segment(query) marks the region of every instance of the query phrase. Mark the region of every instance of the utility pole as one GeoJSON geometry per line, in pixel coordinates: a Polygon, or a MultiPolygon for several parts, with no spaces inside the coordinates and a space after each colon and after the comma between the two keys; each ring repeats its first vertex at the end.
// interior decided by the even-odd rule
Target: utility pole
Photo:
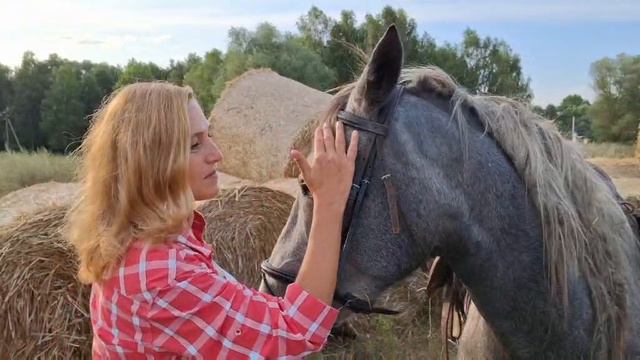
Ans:
{"type": "Polygon", "coordinates": [[[3,119],[5,122],[5,143],[4,145],[7,152],[11,151],[9,140],[10,139],[9,132],[10,130],[15,141],[17,146],[20,151],[24,151],[24,149],[21,145],[19,140],[15,132],[15,130],[10,120],[9,115],[9,110],[8,108],[1,112],[0,113],[0,119],[3,119]]]}
{"type": "Polygon", "coordinates": [[[577,135],[575,131],[575,116],[572,116],[572,140],[574,143],[577,142],[577,135]]]}

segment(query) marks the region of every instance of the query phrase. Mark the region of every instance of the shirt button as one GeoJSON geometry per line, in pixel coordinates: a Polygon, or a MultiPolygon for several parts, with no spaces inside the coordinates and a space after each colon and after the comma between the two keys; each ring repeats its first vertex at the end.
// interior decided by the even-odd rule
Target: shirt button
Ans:
{"type": "Polygon", "coordinates": [[[235,332],[236,335],[241,335],[242,331],[240,329],[236,329],[235,332]]]}

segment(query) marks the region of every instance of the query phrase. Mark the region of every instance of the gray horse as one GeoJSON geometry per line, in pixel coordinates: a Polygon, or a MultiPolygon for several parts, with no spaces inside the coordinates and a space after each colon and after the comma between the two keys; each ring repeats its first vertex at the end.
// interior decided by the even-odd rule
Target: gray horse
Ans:
{"type": "MultiPolygon", "coordinates": [[[[583,157],[549,125],[524,105],[506,98],[468,94],[440,69],[428,68],[401,71],[403,54],[396,28],[391,26],[378,43],[360,79],[336,94],[324,120],[335,121],[341,110],[361,118],[376,119],[380,111],[387,112],[389,130],[385,138],[361,130],[359,160],[373,148],[379,149],[366,195],[352,218],[341,256],[335,307],[341,307],[344,320],[355,303],[373,303],[383,291],[435,256],[440,256],[468,288],[474,304],[510,357],[534,359],[599,358],[640,358],[640,247],[625,214],[607,188],[583,157]],[[405,90],[390,108],[389,97],[395,97],[399,86],[405,90]]],[[[300,193],[268,263],[282,274],[295,275],[301,263],[309,231],[313,202],[312,195],[300,193]]],[[[287,283],[273,273],[266,274],[260,290],[282,294],[287,283]]]]}

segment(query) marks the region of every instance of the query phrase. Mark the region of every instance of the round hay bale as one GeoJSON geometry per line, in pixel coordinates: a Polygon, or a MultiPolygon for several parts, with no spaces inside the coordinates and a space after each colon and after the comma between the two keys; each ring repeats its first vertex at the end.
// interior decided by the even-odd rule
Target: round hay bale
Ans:
{"type": "Polygon", "coordinates": [[[329,103],[331,96],[290,79],[283,77],[268,69],[259,69],[246,72],[229,83],[211,113],[210,120],[216,136],[216,141],[225,156],[225,160],[219,166],[221,170],[235,176],[260,182],[291,175],[284,175],[289,162],[289,152],[298,134],[309,123],[323,113],[329,103]]]}
{"type": "Polygon", "coordinates": [[[80,283],[76,278],[78,264],[72,247],[60,234],[69,205],[55,205],[46,207],[30,214],[24,214],[0,229],[0,354],[23,359],[41,358],[54,359],[90,359],[92,337],[89,310],[90,287],[80,283]]]}
{"type": "MultiPolygon", "coordinates": [[[[78,265],[74,249],[63,237],[61,231],[70,204],[43,207],[35,212],[20,215],[10,223],[0,228],[0,355],[12,354],[13,358],[90,359],[92,338],[89,307],[90,286],[81,284],[76,277],[78,265]]],[[[255,286],[259,280],[259,263],[268,256],[288,216],[293,201],[292,197],[282,192],[263,187],[245,186],[234,189],[225,188],[217,199],[204,202],[201,209],[208,223],[205,239],[216,248],[216,261],[243,282],[255,286]]]]}
{"type": "Polygon", "coordinates": [[[281,179],[277,179],[266,182],[262,184],[262,186],[275,190],[283,192],[295,198],[298,194],[300,190],[300,186],[297,178],[285,178],[281,179]]]}
{"type": "Polygon", "coordinates": [[[80,185],[76,183],[47,182],[34,185],[14,191],[0,198],[0,226],[8,224],[21,214],[29,213],[41,208],[50,206],[70,204],[79,193],[80,185]]]}
{"type": "Polygon", "coordinates": [[[201,205],[199,209],[207,220],[206,239],[214,248],[214,258],[220,266],[231,273],[239,281],[249,286],[258,287],[260,280],[260,263],[268,258],[277,239],[288,218],[294,200],[293,197],[283,192],[259,186],[245,186],[235,189],[225,189],[216,199],[210,200],[201,205]]]}

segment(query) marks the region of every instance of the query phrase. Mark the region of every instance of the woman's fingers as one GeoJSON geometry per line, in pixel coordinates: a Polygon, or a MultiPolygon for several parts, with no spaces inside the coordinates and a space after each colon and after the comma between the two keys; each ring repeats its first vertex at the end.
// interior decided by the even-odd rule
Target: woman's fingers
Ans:
{"type": "Polygon", "coordinates": [[[336,127],[335,148],[337,153],[341,154],[345,154],[346,151],[345,136],[343,123],[341,121],[337,121],[336,123],[336,127]]]}
{"type": "Polygon", "coordinates": [[[325,151],[329,154],[335,154],[336,150],[335,144],[335,140],[333,135],[332,130],[329,125],[326,121],[323,127],[323,132],[325,151]]]}
{"type": "Polygon", "coordinates": [[[305,156],[300,152],[296,150],[291,150],[291,156],[295,162],[299,169],[302,175],[303,179],[308,182],[310,179],[311,171],[311,167],[305,156]]]}
{"type": "Polygon", "coordinates": [[[351,133],[351,137],[349,147],[347,151],[347,159],[355,163],[357,155],[358,149],[359,135],[359,131],[355,130],[351,133]]]}
{"type": "Polygon", "coordinates": [[[318,127],[315,129],[314,136],[314,152],[316,156],[320,154],[325,152],[324,138],[323,129],[322,127],[318,127]]]}

